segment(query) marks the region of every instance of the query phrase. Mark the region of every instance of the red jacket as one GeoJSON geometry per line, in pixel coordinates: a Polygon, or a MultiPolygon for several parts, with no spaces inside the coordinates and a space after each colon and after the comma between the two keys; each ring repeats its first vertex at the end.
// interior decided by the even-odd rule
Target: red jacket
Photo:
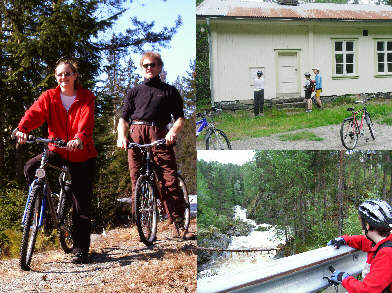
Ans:
{"type": "Polygon", "coordinates": [[[357,280],[351,276],[344,279],[342,283],[343,287],[347,289],[349,293],[357,293],[361,292],[365,293],[380,293],[388,286],[392,293],[392,247],[384,247],[378,251],[375,257],[373,257],[379,245],[387,241],[392,241],[392,235],[390,235],[385,239],[379,242],[372,248],[372,242],[363,235],[347,236],[347,235],[342,236],[348,245],[349,246],[363,251],[368,253],[367,259],[367,263],[370,264],[370,271],[362,281],[357,280]]]}
{"type": "Polygon", "coordinates": [[[78,138],[83,142],[83,150],[78,149],[74,151],[68,151],[62,148],[56,148],[52,145],[49,145],[49,149],[57,153],[66,160],[73,162],[83,162],[89,159],[97,156],[97,152],[94,146],[92,135],[93,135],[94,119],[94,106],[95,96],[91,91],[78,87],[75,100],[67,112],[62,103],[60,95],[60,87],[45,91],[25,113],[18,126],[19,131],[27,133],[42,125],[44,122],[48,122],[48,128],[49,138],[60,138],[67,141],[78,138]]]}

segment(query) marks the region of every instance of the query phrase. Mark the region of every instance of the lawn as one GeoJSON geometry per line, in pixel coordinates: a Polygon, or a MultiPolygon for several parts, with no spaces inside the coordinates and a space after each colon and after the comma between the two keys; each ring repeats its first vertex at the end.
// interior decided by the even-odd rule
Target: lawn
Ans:
{"type": "MultiPolygon", "coordinates": [[[[353,106],[358,110],[362,105],[356,105],[352,103],[336,105],[338,103],[329,104],[322,110],[314,109],[312,113],[307,113],[302,109],[278,109],[274,108],[265,110],[265,116],[254,117],[251,111],[244,110],[232,111],[225,111],[213,117],[208,117],[208,121],[214,121],[217,128],[222,129],[228,136],[230,140],[240,140],[250,138],[268,136],[273,134],[302,129],[315,128],[315,127],[339,124],[347,117],[351,115],[346,109],[353,106]]],[[[367,107],[368,111],[371,115],[373,121],[382,124],[392,125],[392,101],[388,100],[374,100],[367,103],[367,107]]],[[[198,139],[201,140],[200,136],[198,139]]]]}

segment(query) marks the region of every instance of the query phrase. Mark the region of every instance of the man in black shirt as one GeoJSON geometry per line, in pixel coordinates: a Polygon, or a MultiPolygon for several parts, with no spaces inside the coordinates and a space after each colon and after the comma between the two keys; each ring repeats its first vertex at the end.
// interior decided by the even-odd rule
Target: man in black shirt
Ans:
{"type": "MultiPolygon", "coordinates": [[[[166,138],[166,146],[153,148],[153,157],[156,164],[162,168],[158,174],[162,190],[163,204],[169,219],[169,223],[172,224],[172,236],[187,239],[194,237],[193,233],[190,233],[183,228],[183,216],[185,208],[185,202],[180,188],[178,184],[177,173],[177,166],[175,158],[174,151],[172,146],[183,127],[184,123],[183,101],[179,93],[176,88],[161,81],[159,75],[163,67],[163,63],[160,54],[153,52],[145,52],[142,57],[140,63],[145,78],[143,83],[131,89],[125,97],[118,126],[118,137],[117,146],[127,150],[128,138],[128,134],[133,142],[143,144],[148,143],[162,138],[166,138]],[[172,114],[175,121],[169,131],[166,126],[171,120],[172,114]]],[[[140,168],[142,165],[142,156],[139,149],[128,149],[128,160],[133,192],[134,191],[140,168]]]]}

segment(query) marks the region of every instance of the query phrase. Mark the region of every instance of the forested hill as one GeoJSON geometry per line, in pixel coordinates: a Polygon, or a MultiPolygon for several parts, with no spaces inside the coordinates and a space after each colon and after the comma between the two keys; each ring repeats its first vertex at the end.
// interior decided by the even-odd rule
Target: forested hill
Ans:
{"type": "Polygon", "coordinates": [[[259,223],[268,223],[279,226],[283,229],[290,227],[293,239],[289,241],[290,253],[294,253],[325,245],[328,240],[342,233],[353,234],[361,234],[361,229],[357,214],[357,206],[364,200],[368,198],[381,198],[391,202],[392,196],[392,174],[391,151],[358,151],[350,153],[343,151],[257,151],[254,160],[241,166],[212,162],[198,161],[198,216],[199,238],[206,234],[200,232],[210,230],[214,227],[224,233],[228,230],[233,223],[232,216],[232,206],[239,204],[248,209],[248,217],[254,219],[259,223]]]}

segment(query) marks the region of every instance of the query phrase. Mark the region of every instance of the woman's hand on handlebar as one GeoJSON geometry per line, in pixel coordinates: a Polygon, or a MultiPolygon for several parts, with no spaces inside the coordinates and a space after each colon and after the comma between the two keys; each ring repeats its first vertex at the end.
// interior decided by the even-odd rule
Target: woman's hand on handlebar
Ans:
{"type": "Polygon", "coordinates": [[[20,144],[24,144],[27,140],[27,134],[26,134],[22,132],[17,129],[16,128],[13,132],[11,137],[17,139],[17,143],[20,144]]]}
{"type": "Polygon", "coordinates": [[[81,148],[82,144],[81,140],[76,138],[76,139],[71,140],[67,142],[67,150],[70,151],[74,151],[78,148],[81,148]]]}

